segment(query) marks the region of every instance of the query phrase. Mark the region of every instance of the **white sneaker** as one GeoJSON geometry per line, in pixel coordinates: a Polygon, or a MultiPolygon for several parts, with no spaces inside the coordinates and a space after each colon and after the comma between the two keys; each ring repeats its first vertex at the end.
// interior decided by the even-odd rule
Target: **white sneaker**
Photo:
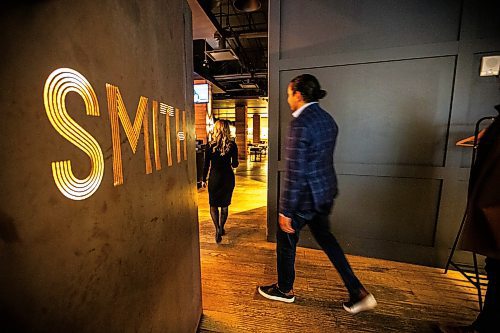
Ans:
{"type": "Polygon", "coordinates": [[[377,301],[376,300],[372,294],[369,294],[356,303],[348,302],[343,303],[343,308],[348,312],[352,314],[356,314],[360,312],[374,309],[377,305],[377,301]]]}

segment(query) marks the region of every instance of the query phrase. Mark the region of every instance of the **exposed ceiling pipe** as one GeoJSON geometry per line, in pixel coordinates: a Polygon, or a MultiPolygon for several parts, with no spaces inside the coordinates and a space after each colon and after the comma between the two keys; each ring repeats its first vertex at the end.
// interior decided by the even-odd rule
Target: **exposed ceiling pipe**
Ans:
{"type": "Polygon", "coordinates": [[[226,38],[221,35],[218,33],[216,33],[214,37],[215,37],[216,40],[218,40],[218,45],[219,49],[226,49],[226,38]]]}
{"type": "Polygon", "coordinates": [[[267,31],[259,31],[257,32],[253,32],[243,33],[237,34],[240,36],[238,37],[244,39],[263,38],[267,38],[268,36],[268,35],[267,31]]]}
{"type": "Polygon", "coordinates": [[[232,80],[249,79],[256,78],[260,78],[264,79],[268,77],[266,72],[260,72],[251,74],[250,73],[234,74],[214,75],[213,78],[220,81],[232,80]]]}

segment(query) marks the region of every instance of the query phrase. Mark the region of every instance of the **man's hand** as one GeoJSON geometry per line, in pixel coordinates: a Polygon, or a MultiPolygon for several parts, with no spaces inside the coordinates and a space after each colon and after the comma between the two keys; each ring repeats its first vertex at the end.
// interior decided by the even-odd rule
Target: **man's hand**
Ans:
{"type": "Polygon", "coordinates": [[[202,188],[206,188],[207,186],[207,182],[206,181],[202,181],[201,184],[202,188]]]}
{"type": "Polygon", "coordinates": [[[279,214],[279,225],[282,230],[286,233],[291,233],[289,234],[295,233],[295,231],[292,227],[292,219],[281,214],[279,214]]]}

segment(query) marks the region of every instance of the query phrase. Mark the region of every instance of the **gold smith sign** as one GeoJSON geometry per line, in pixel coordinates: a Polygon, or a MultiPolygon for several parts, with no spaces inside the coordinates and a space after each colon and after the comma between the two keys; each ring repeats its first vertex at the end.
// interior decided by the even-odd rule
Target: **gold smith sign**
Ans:
{"type": "MultiPolygon", "coordinates": [[[[63,195],[72,200],[83,200],[93,195],[100,185],[104,174],[104,159],[102,150],[95,138],[80,126],[67,112],[65,102],[66,95],[70,92],[74,92],[80,95],[84,102],[87,116],[100,116],[98,101],[93,88],[84,76],[75,70],[67,68],[60,68],[51,73],[45,83],[44,90],[44,105],[49,120],[54,128],[66,139],[81,150],[90,158],[91,166],[90,174],[85,179],[79,179],[73,174],[70,160],[52,162],[52,173],[56,185],[63,195]]],[[[142,127],[143,131],[146,175],[152,173],[152,163],[150,155],[150,149],[148,107],[148,98],[141,96],[138,105],[133,125],[128,115],[118,87],[110,84],[106,84],[107,100],[112,135],[114,187],[123,184],[122,157],[121,149],[120,128],[121,123],[133,152],[135,155],[142,127]]],[[[181,149],[183,154],[183,159],[187,161],[187,149],[185,137],[186,129],[186,112],[160,102],[152,100],[152,111],[153,145],[156,170],[161,170],[160,147],[158,126],[159,114],[164,115],[166,120],[166,150],[168,166],[172,166],[172,151],[170,135],[170,118],[175,118],[175,124],[177,163],[181,163],[181,149]],[[180,122],[180,113],[182,113],[182,128],[180,122]]]]}

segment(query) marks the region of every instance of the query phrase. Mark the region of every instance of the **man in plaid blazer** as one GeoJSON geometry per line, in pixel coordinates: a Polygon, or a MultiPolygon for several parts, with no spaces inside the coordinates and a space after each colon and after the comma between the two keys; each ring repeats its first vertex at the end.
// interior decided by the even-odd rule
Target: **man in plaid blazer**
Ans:
{"type": "Polygon", "coordinates": [[[277,259],[278,283],[258,288],[259,293],[266,298],[289,303],[294,302],[293,285],[295,277],[294,269],[296,249],[300,230],[307,224],[316,240],[325,252],[339,273],[350,295],[350,300],[343,304],[344,309],[352,314],[372,309],[377,305],[376,300],[363,286],[353,272],[339,244],[329,229],[329,217],[337,192],[337,179],[333,162],[333,157],[338,128],[334,118],[319,106],[318,101],[326,95],[325,91],[320,89],[319,81],[312,75],[304,74],[293,79],[288,86],[288,103],[293,114],[286,145],[286,176],[280,202],[279,227],[277,231],[277,259]]]}

